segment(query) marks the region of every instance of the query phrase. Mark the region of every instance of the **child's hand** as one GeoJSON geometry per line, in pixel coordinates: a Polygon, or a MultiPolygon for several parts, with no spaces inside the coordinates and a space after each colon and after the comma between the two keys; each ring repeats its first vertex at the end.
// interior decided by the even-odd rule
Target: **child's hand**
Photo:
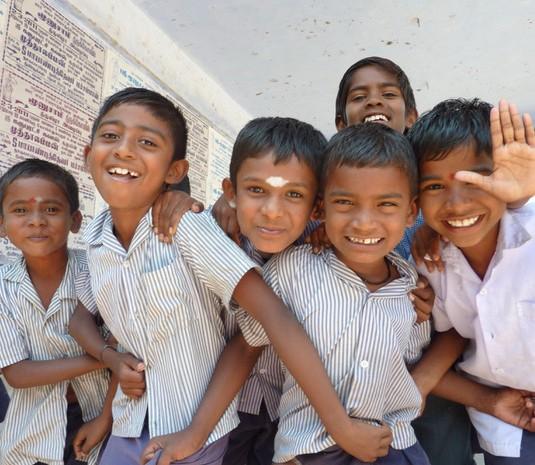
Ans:
{"type": "Polygon", "coordinates": [[[505,100],[501,100],[498,108],[492,108],[490,117],[491,133],[493,151],[494,171],[489,177],[472,172],[460,171],[455,174],[455,178],[461,181],[473,184],[508,203],[519,202],[523,203],[535,194],[535,133],[530,115],[525,113],[521,118],[515,105],[509,105],[505,100]]]}
{"type": "Polygon", "coordinates": [[[309,243],[312,247],[312,251],[317,254],[321,252],[323,249],[331,247],[331,243],[326,233],[325,228],[325,223],[320,223],[316,229],[311,232],[309,236],[305,238],[305,243],[309,243]]]}
{"type": "Polygon", "coordinates": [[[444,271],[444,264],[441,257],[440,250],[440,236],[432,229],[428,225],[424,224],[415,231],[411,247],[411,253],[414,260],[417,265],[425,264],[427,270],[431,273],[436,269],[441,272],[444,271]]]}
{"type": "Polygon", "coordinates": [[[236,244],[240,245],[240,230],[235,209],[227,202],[226,198],[222,195],[213,206],[211,212],[216,221],[223,230],[236,244]]]}
{"type": "Polygon", "coordinates": [[[506,388],[496,390],[492,404],[489,409],[489,413],[503,421],[531,432],[535,432],[535,394],[530,392],[506,388]]]}
{"type": "Polygon", "coordinates": [[[103,352],[102,357],[103,362],[109,367],[116,376],[122,391],[127,396],[136,399],[140,398],[145,393],[145,367],[142,361],[139,360],[129,353],[121,353],[110,349],[103,352]]]}
{"type": "Polygon", "coordinates": [[[194,199],[184,192],[178,191],[165,191],[156,200],[153,206],[152,213],[152,221],[154,226],[154,231],[158,236],[160,241],[169,243],[171,242],[181,218],[186,212],[191,211],[198,213],[203,211],[204,205],[200,202],[194,199]]]}
{"type": "Polygon", "coordinates": [[[101,415],[82,425],[76,434],[73,440],[73,446],[76,460],[86,461],[91,450],[102,441],[111,430],[112,422],[111,418],[101,415]]]}
{"type": "Polygon", "coordinates": [[[409,297],[412,302],[417,315],[417,322],[420,323],[430,319],[434,303],[435,295],[433,288],[430,285],[427,279],[419,274],[417,282],[417,287],[409,293],[409,297]]]}
{"type": "Polygon", "coordinates": [[[190,456],[199,450],[203,445],[205,441],[198,435],[194,433],[192,429],[188,428],[173,434],[156,437],[150,440],[141,455],[140,462],[144,465],[155,458],[161,450],[158,460],[150,463],[156,465],[168,465],[175,461],[183,459],[190,456]]]}
{"type": "Polygon", "coordinates": [[[364,422],[354,418],[350,418],[348,428],[344,428],[343,437],[332,437],[343,450],[352,456],[364,462],[375,462],[379,457],[387,456],[392,440],[392,432],[387,426],[383,424],[375,426],[364,422]]]}

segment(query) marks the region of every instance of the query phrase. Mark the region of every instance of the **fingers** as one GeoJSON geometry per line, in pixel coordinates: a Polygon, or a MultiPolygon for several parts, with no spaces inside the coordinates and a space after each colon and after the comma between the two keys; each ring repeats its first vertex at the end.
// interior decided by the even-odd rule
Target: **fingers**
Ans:
{"type": "Polygon", "coordinates": [[[430,319],[432,311],[432,306],[426,301],[417,296],[410,292],[409,297],[412,302],[417,315],[417,323],[421,323],[430,319]]]}
{"type": "Polygon", "coordinates": [[[82,434],[81,429],[76,435],[74,439],[72,444],[76,459],[79,460],[83,460],[85,456],[84,454],[83,445],[86,439],[86,438],[85,434],[82,434]]]}
{"type": "Polygon", "coordinates": [[[162,197],[166,194],[164,193],[160,195],[159,195],[155,202],[154,203],[152,209],[152,220],[153,230],[155,234],[159,234],[159,230],[158,223],[160,218],[160,214],[162,207],[162,202],[163,204],[162,197]]]}
{"type": "Polygon", "coordinates": [[[494,150],[503,145],[503,137],[500,119],[500,111],[497,107],[492,107],[490,114],[490,126],[492,146],[494,150]]]}
{"type": "Polygon", "coordinates": [[[514,141],[521,143],[526,143],[526,137],[524,125],[522,118],[515,104],[510,104],[510,113],[513,129],[514,137],[514,141]]]}
{"type": "Polygon", "coordinates": [[[140,461],[141,465],[144,465],[155,457],[157,453],[161,448],[161,445],[154,441],[150,441],[142,452],[140,457],[140,461]]]}
{"type": "Polygon", "coordinates": [[[527,144],[531,146],[531,147],[535,147],[535,132],[531,116],[527,113],[526,112],[523,116],[523,122],[525,130],[527,144]]]}
{"type": "Polygon", "coordinates": [[[135,371],[139,373],[143,372],[145,369],[144,363],[133,356],[133,355],[124,353],[122,356],[121,362],[131,369],[131,370],[135,371]]]}
{"type": "Polygon", "coordinates": [[[513,143],[515,134],[511,116],[510,106],[506,100],[500,100],[499,105],[499,109],[500,121],[502,132],[503,140],[504,144],[513,143]]]}
{"type": "Polygon", "coordinates": [[[454,175],[455,179],[461,182],[472,184],[477,187],[478,187],[487,192],[492,193],[493,187],[492,183],[489,176],[484,176],[480,174],[474,172],[468,171],[457,171],[454,175]]]}

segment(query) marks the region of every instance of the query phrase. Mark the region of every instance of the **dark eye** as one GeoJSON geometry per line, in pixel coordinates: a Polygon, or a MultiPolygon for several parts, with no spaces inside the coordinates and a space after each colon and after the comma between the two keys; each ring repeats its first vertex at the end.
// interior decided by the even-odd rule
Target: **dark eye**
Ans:
{"type": "Polygon", "coordinates": [[[388,201],[384,201],[379,204],[380,207],[396,207],[399,205],[394,202],[388,201]]]}
{"type": "Polygon", "coordinates": [[[342,205],[346,206],[349,205],[353,205],[353,202],[347,199],[336,199],[335,198],[334,203],[338,205],[342,205]]]}
{"type": "Polygon", "coordinates": [[[367,96],[360,94],[362,95],[355,95],[350,99],[353,101],[358,101],[356,102],[364,100],[366,97],[367,96]]]}
{"type": "Polygon", "coordinates": [[[287,196],[296,199],[304,197],[302,196],[304,195],[299,192],[293,191],[291,191],[287,193],[287,196]]]}
{"type": "Polygon", "coordinates": [[[60,210],[56,207],[53,207],[51,206],[46,208],[46,212],[50,214],[54,214],[58,212],[60,210]]]}
{"type": "Polygon", "coordinates": [[[429,184],[424,186],[421,190],[424,191],[433,191],[442,189],[445,187],[441,184],[437,183],[432,183],[434,184],[429,184]]]}
{"type": "Polygon", "coordinates": [[[394,98],[398,96],[398,94],[394,92],[386,92],[382,95],[388,98],[394,98]]]}
{"type": "Polygon", "coordinates": [[[247,188],[248,191],[255,194],[259,194],[264,193],[264,191],[261,187],[257,186],[251,186],[247,188]]]}
{"type": "Polygon", "coordinates": [[[18,208],[14,208],[13,211],[16,214],[20,214],[18,215],[25,214],[27,212],[26,208],[20,207],[16,207],[18,208]]]}
{"type": "Polygon", "coordinates": [[[118,135],[114,133],[108,132],[104,132],[106,133],[102,133],[101,136],[103,139],[112,140],[114,140],[118,138],[118,135]]]}
{"type": "Polygon", "coordinates": [[[156,145],[152,140],[146,139],[141,139],[140,142],[143,145],[152,146],[150,147],[155,147],[156,145]]]}

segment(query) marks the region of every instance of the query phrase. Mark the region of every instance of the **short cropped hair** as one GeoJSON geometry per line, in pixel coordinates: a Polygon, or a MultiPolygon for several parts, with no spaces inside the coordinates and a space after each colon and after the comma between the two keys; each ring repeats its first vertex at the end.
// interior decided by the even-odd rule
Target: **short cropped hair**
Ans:
{"type": "Polygon", "coordinates": [[[274,117],[262,117],[251,120],[239,133],[234,144],[230,165],[230,178],[232,183],[236,188],[237,174],[239,169],[246,159],[253,158],[258,158],[271,151],[274,156],[274,164],[287,161],[293,156],[310,167],[318,180],[319,180],[322,161],[321,160],[327,142],[322,133],[309,124],[292,118],[274,117]]]}
{"type": "Polygon", "coordinates": [[[138,88],[130,87],[117,92],[106,99],[101,107],[92,127],[91,136],[91,141],[93,141],[95,134],[105,115],[114,108],[120,105],[126,104],[142,106],[146,108],[157,118],[166,123],[169,127],[173,140],[174,147],[173,160],[180,160],[185,158],[186,154],[188,130],[186,122],[181,110],[165,97],[154,91],[143,88],[138,88]]]}
{"type": "Polygon", "coordinates": [[[411,146],[405,137],[389,127],[376,123],[368,122],[353,126],[349,126],[334,135],[328,144],[323,164],[321,185],[324,190],[329,177],[335,168],[346,166],[359,168],[372,167],[395,167],[401,170],[408,178],[411,195],[416,196],[418,185],[418,172],[416,160],[411,146]]]}
{"type": "Polygon", "coordinates": [[[376,66],[393,75],[397,81],[405,103],[406,113],[412,111],[416,111],[416,104],[413,90],[406,74],[396,63],[386,58],[373,56],[367,57],[358,61],[349,67],[344,74],[340,82],[335,105],[335,119],[341,118],[347,126],[346,110],[345,111],[350,82],[353,75],[358,69],[368,66],[376,66]]]}
{"type": "Polygon", "coordinates": [[[57,185],[63,192],[68,201],[71,215],[79,209],[79,194],[77,182],[74,177],[70,173],[60,166],[41,159],[31,158],[20,162],[14,165],[5,172],[0,179],[0,215],[3,215],[3,202],[5,195],[7,189],[11,183],[20,178],[40,178],[48,180],[57,185]]]}
{"type": "Polygon", "coordinates": [[[413,148],[418,162],[443,159],[453,150],[461,146],[473,144],[477,154],[486,154],[492,157],[492,147],[490,131],[490,111],[492,107],[489,103],[476,99],[469,100],[460,98],[446,100],[438,104],[431,110],[423,114],[410,129],[407,136],[413,148]]]}

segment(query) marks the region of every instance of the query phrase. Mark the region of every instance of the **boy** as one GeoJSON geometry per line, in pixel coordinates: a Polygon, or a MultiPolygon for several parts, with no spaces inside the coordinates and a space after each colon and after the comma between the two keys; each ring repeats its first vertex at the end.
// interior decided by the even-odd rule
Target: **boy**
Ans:
{"type": "MultiPolygon", "coordinates": [[[[301,237],[310,218],[315,202],[321,165],[321,159],[326,143],[324,136],[308,124],[289,118],[258,118],[251,121],[240,131],[235,142],[230,163],[230,178],[223,181],[224,194],[227,202],[235,208],[237,220],[240,226],[240,245],[245,252],[261,266],[274,254],[281,252],[301,237]]],[[[280,363],[272,347],[266,347],[241,391],[239,409],[240,424],[230,435],[229,447],[223,463],[230,465],[246,463],[250,465],[268,465],[272,463],[274,437],[276,432],[279,404],[283,378],[280,363]]]]}
{"type": "MultiPolygon", "coordinates": [[[[392,252],[407,227],[413,223],[417,210],[415,200],[417,180],[417,168],[410,146],[404,137],[386,127],[367,123],[342,130],[329,141],[323,167],[321,214],[332,247],[315,256],[309,246],[293,248],[274,257],[264,268],[265,279],[295,314],[314,343],[349,415],[375,425],[386,424],[393,431],[392,447],[384,443],[386,455],[377,459],[377,464],[416,465],[429,463],[412,430],[411,422],[418,414],[421,402],[420,394],[406,366],[416,362],[430,335],[430,322],[419,324],[407,294],[416,284],[416,272],[397,254],[392,252]]],[[[361,461],[349,456],[333,443],[308,401],[291,376],[287,373],[281,401],[279,427],[275,442],[275,461],[299,464],[361,464],[378,458],[364,456],[361,461]]]]}
{"type": "MultiPolygon", "coordinates": [[[[100,412],[107,389],[107,377],[100,362],[85,354],[67,332],[68,321],[78,301],[91,310],[95,306],[89,286],[88,270],[83,251],[67,250],[68,232],[77,232],[81,223],[78,199],[78,188],[73,177],[63,169],[46,161],[31,159],[15,164],[0,179],[0,219],[2,232],[22,253],[20,260],[0,268],[0,365],[6,380],[13,388],[11,400],[0,438],[0,463],[23,465],[57,465],[75,463],[70,442],[83,421],[95,418],[100,412]]],[[[96,464],[98,446],[89,457],[89,464],[96,464]]]]}
{"type": "MultiPolygon", "coordinates": [[[[489,176],[493,171],[492,148],[519,139],[533,139],[533,131],[528,124],[526,132],[515,129],[514,134],[493,133],[492,145],[489,125],[490,105],[477,100],[470,101],[458,99],[442,102],[420,119],[409,135],[419,161],[421,206],[426,223],[448,241],[441,253],[447,265],[443,273],[428,273],[423,266],[420,271],[427,274],[437,294],[433,313],[436,329],[441,332],[453,328],[470,340],[469,346],[458,366],[461,371],[484,384],[535,391],[533,377],[525,374],[533,371],[533,354],[531,340],[535,329],[530,314],[529,302],[533,300],[532,286],[521,280],[515,281],[514,289],[506,284],[510,279],[510,269],[529,276],[535,244],[532,238],[535,231],[535,213],[530,203],[517,210],[507,211],[505,202],[472,184],[466,184],[453,176],[459,171],[468,171],[489,176]]],[[[486,464],[532,464],[535,460],[535,434],[507,424],[473,409],[469,409],[470,417],[478,433],[479,443],[484,452],[486,464]]]]}
{"type": "MultiPolygon", "coordinates": [[[[165,185],[178,182],[188,170],[185,159],[186,127],[182,114],[169,101],[157,93],[143,89],[128,88],[115,94],[106,100],[94,124],[91,145],[86,148],[87,163],[98,190],[110,208],[96,217],[84,234],[88,244],[92,286],[100,313],[121,347],[142,360],[147,389],[137,400],[125,398],[120,389],[115,400],[113,433],[102,458],[102,464],[129,463],[137,463],[142,449],[150,436],[160,436],[182,430],[188,426],[205,390],[225,345],[225,329],[221,320],[221,300],[227,305],[232,297],[264,326],[281,358],[302,384],[329,429],[345,449],[353,451],[353,439],[371,428],[348,417],[337,397],[312,346],[301,328],[254,270],[256,266],[224,235],[207,214],[185,215],[171,245],[162,243],[151,234],[150,207],[165,185]]],[[[206,432],[207,446],[189,458],[187,463],[220,463],[230,432],[236,425],[235,405],[227,410],[213,431],[206,432]]],[[[228,346],[248,365],[250,348],[237,337],[228,346]]],[[[113,350],[101,342],[100,349],[86,339],[84,344],[90,353],[111,357],[113,350]]],[[[227,384],[236,392],[239,388],[229,376],[227,384]]],[[[224,413],[206,410],[208,417],[224,413]]],[[[234,374],[238,375],[243,366],[236,364],[234,374]]]]}

